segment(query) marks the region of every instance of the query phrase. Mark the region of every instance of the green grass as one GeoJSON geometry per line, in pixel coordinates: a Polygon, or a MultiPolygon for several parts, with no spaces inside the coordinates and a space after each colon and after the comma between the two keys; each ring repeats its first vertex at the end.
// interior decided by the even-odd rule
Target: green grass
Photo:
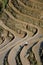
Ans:
{"type": "Polygon", "coordinates": [[[8,2],[8,0],[2,0],[4,8],[5,8],[8,2]]]}
{"type": "Polygon", "coordinates": [[[0,11],[1,13],[3,9],[6,8],[7,4],[9,0],[0,0],[0,11]]]}
{"type": "Polygon", "coordinates": [[[0,18],[2,15],[3,10],[7,7],[7,5],[9,0],[0,0],[0,18]]]}

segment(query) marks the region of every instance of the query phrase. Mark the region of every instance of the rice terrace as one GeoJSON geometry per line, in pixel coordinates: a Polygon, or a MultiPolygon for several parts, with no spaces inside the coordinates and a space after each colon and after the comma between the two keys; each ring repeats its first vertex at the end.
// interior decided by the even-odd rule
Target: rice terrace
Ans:
{"type": "Polygon", "coordinates": [[[43,65],[43,0],[0,0],[0,65],[43,65]]]}

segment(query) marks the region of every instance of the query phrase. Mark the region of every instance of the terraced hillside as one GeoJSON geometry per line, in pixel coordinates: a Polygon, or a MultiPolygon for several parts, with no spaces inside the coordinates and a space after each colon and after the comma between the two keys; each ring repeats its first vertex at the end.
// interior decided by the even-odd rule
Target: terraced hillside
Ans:
{"type": "Polygon", "coordinates": [[[0,65],[43,65],[43,0],[0,0],[0,65]]]}

